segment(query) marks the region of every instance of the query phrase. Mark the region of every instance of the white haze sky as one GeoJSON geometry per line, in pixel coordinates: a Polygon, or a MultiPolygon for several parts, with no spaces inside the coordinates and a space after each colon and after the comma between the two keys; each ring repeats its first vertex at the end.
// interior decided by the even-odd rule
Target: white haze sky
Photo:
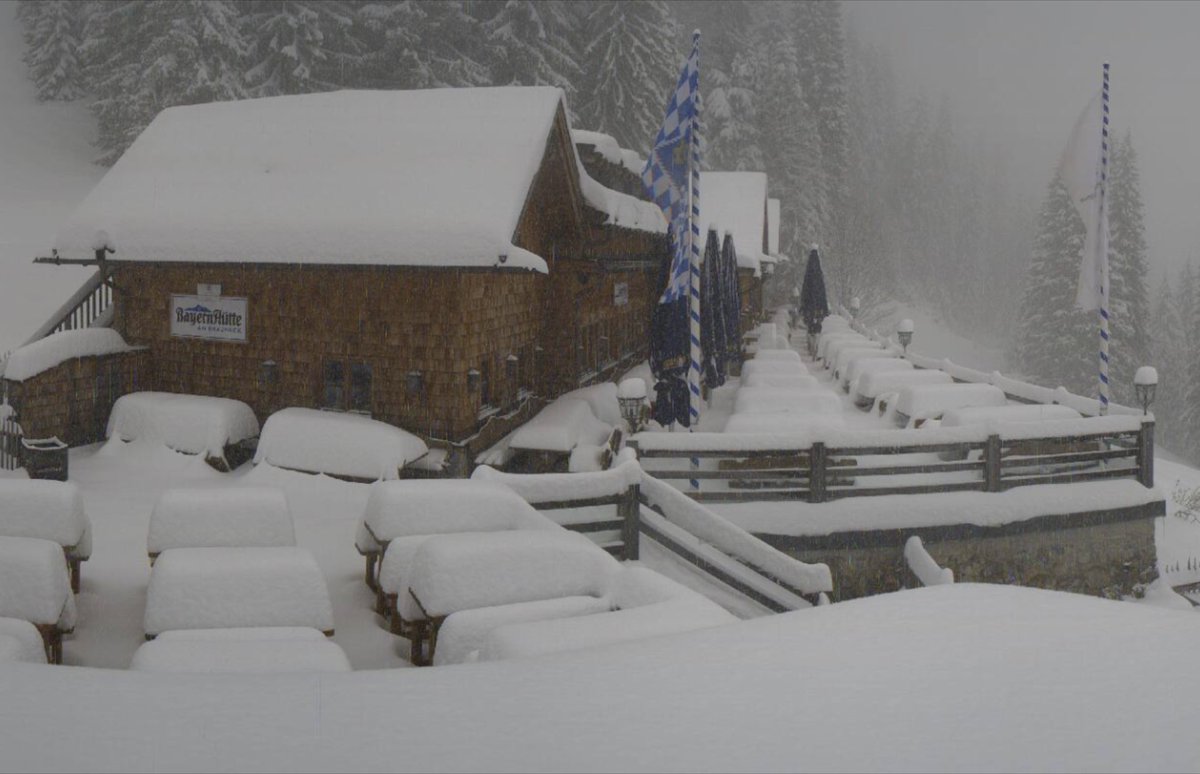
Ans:
{"type": "Polygon", "coordinates": [[[965,2],[852,0],[844,4],[846,16],[859,38],[888,54],[903,94],[921,94],[934,103],[946,96],[954,111],[957,135],[1007,159],[1012,183],[1039,205],[1073,124],[1086,102],[1100,88],[1103,61],[1111,63],[1111,116],[1116,133],[1132,132],[1139,163],[1152,269],[1175,269],[1200,255],[1200,2],[965,2]]]}

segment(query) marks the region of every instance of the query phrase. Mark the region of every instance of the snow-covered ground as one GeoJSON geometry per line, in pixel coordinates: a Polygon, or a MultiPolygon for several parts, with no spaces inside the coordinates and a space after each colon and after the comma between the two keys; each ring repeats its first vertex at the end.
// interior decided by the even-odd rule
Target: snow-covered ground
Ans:
{"type": "Polygon", "coordinates": [[[92,164],[94,124],[85,106],[80,103],[39,102],[21,59],[24,49],[20,26],[14,17],[17,2],[0,2],[0,129],[0,355],[22,344],[84,281],[93,270],[77,267],[33,265],[34,256],[49,254],[56,231],[102,175],[105,169],[92,164]]]}

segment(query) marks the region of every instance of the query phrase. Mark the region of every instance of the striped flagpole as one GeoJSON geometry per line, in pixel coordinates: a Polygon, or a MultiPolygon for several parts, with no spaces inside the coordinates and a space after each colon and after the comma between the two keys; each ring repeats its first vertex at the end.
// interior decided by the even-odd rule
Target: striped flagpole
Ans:
{"type": "MultiPolygon", "coordinates": [[[[688,376],[689,398],[689,432],[694,431],[699,420],[701,397],[700,374],[701,346],[701,312],[700,277],[699,188],[701,159],[700,136],[700,115],[701,103],[698,86],[693,94],[694,111],[689,142],[688,234],[690,265],[689,323],[690,333],[690,350],[688,376]]],[[[697,29],[693,34],[693,48],[698,52],[701,33],[697,29]]],[[[699,470],[699,459],[694,457],[690,459],[691,471],[699,470]]],[[[699,490],[699,480],[693,477],[690,481],[691,490],[699,490]]],[[[697,54],[696,67],[698,84],[699,59],[697,54]]]]}
{"type": "Polygon", "coordinates": [[[1100,172],[1099,209],[1100,215],[1097,226],[1102,231],[1097,236],[1098,249],[1105,251],[1101,261],[1100,291],[1099,376],[1099,415],[1107,415],[1109,407],[1109,347],[1110,343],[1109,324],[1109,302],[1110,288],[1107,249],[1107,171],[1109,148],[1109,62],[1103,64],[1101,153],[1100,172]]]}

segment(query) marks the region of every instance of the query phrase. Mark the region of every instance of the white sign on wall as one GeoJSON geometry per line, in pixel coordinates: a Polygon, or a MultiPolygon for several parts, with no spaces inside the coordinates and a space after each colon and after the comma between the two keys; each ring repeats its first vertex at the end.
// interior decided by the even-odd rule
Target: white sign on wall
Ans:
{"type": "Polygon", "coordinates": [[[615,283],[614,288],[614,306],[622,306],[628,304],[629,298],[629,288],[628,283],[615,283]]]}
{"type": "Polygon", "coordinates": [[[246,342],[247,326],[247,299],[243,297],[221,297],[182,295],[172,295],[170,329],[171,336],[217,340],[246,342]]]}

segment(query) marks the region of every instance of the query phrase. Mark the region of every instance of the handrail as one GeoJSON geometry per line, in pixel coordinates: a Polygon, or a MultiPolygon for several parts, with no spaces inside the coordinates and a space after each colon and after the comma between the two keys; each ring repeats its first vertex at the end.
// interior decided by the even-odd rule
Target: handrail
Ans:
{"type": "Polygon", "coordinates": [[[106,281],[105,271],[98,270],[48,318],[24,344],[30,344],[62,330],[71,330],[89,327],[108,310],[112,303],[112,288],[106,281]]]}
{"type": "Polygon", "coordinates": [[[716,482],[687,493],[697,501],[730,502],[801,499],[817,503],[844,497],[947,491],[1002,491],[1017,486],[1132,477],[1148,488],[1153,486],[1153,419],[1149,417],[1109,416],[1035,423],[995,422],[985,426],[884,431],[880,432],[829,430],[806,435],[690,434],[640,433],[628,440],[645,464],[668,463],[666,467],[653,467],[647,471],[658,479],[716,482]],[[707,462],[699,472],[677,463],[696,457],[707,462]]]}

